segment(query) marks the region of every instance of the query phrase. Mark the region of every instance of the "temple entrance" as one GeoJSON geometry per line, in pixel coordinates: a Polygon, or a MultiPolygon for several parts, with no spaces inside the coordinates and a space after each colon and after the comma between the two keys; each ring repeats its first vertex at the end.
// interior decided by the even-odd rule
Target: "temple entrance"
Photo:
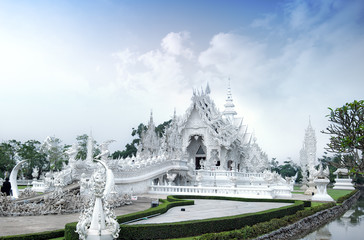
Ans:
{"type": "Polygon", "coordinates": [[[203,165],[206,160],[206,148],[204,144],[203,143],[203,137],[199,135],[193,135],[195,136],[191,136],[189,145],[187,148],[188,154],[189,152],[190,160],[191,158],[194,160],[195,164],[195,169],[198,170],[203,168],[203,165]]]}
{"type": "Polygon", "coordinates": [[[206,160],[206,154],[203,149],[201,145],[196,153],[195,161],[196,169],[197,170],[201,169],[203,164],[201,163],[206,161],[203,160],[206,160]]]}

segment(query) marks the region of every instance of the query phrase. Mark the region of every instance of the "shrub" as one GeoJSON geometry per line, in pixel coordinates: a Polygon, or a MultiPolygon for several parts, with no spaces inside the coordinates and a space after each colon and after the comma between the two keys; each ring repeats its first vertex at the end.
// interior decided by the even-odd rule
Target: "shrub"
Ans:
{"type": "Polygon", "coordinates": [[[263,235],[278,229],[286,226],[315,213],[332,207],[337,204],[331,202],[331,203],[322,204],[318,206],[307,208],[303,210],[297,211],[296,213],[279,218],[280,219],[275,218],[265,222],[258,223],[252,226],[246,226],[238,230],[211,234],[204,234],[196,239],[206,240],[217,239],[221,240],[236,239],[244,239],[255,238],[261,235],[263,235]]]}
{"type": "Polygon", "coordinates": [[[61,230],[48,231],[36,233],[23,234],[19,235],[4,236],[0,236],[0,240],[37,240],[50,239],[54,238],[63,237],[64,235],[64,229],[59,229],[61,230]]]}
{"type": "Polygon", "coordinates": [[[338,198],[337,203],[342,203],[346,200],[352,196],[357,192],[359,191],[357,190],[355,190],[350,193],[344,196],[338,198]]]}

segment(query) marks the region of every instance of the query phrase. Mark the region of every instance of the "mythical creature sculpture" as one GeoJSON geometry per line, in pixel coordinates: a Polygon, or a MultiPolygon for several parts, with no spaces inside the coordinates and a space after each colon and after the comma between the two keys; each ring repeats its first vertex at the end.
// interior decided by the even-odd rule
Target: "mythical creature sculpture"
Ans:
{"type": "Polygon", "coordinates": [[[111,170],[107,168],[106,164],[101,161],[97,161],[105,167],[105,170],[99,168],[92,176],[92,187],[91,191],[93,194],[88,207],[81,213],[79,221],[76,227],[76,232],[79,232],[80,239],[84,240],[88,238],[88,236],[102,235],[110,239],[117,238],[119,230],[119,225],[114,214],[110,210],[108,204],[106,200],[107,196],[110,192],[113,179],[109,179],[114,177],[109,174],[112,174],[111,170]]]}
{"type": "Polygon", "coordinates": [[[172,174],[168,173],[165,175],[167,176],[168,184],[171,185],[172,185],[172,184],[175,179],[177,175],[176,173],[170,173],[172,174]]]}

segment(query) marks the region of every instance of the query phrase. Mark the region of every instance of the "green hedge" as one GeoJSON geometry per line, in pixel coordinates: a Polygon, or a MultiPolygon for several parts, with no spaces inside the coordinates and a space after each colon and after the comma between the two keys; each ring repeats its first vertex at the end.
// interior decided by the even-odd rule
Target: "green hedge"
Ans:
{"type": "Polygon", "coordinates": [[[293,203],[292,205],[270,210],[263,211],[256,213],[250,213],[233,216],[200,220],[189,221],[169,223],[155,224],[129,225],[121,225],[121,231],[120,229],[119,239],[153,239],[176,238],[200,235],[205,233],[214,232],[218,232],[236,229],[249,225],[253,225],[257,223],[267,221],[275,218],[279,218],[284,216],[293,214],[300,210],[303,210],[306,204],[302,201],[285,200],[249,199],[222,197],[187,196],[169,196],[167,201],[178,202],[180,198],[189,198],[229,200],[240,201],[252,201],[275,202],[282,202],[293,203]]]}
{"type": "MultiPolygon", "coordinates": [[[[119,216],[117,217],[117,221],[120,223],[128,222],[129,221],[150,216],[156,214],[162,214],[168,211],[170,208],[178,206],[193,205],[195,201],[189,200],[185,200],[171,201],[160,199],[161,204],[156,207],[147,209],[147,210],[137,212],[119,216]]],[[[75,232],[76,228],[77,222],[74,222],[66,224],[65,229],[65,233],[64,235],[66,240],[77,240],[79,239],[79,235],[75,232]]]]}
{"type": "Polygon", "coordinates": [[[42,240],[56,238],[65,236],[64,235],[64,229],[60,229],[60,230],[49,231],[34,233],[24,234],[18,235],[4,236],[0,236],[0,240],[23,240],[42,240]]]}
{"type": "Polygon", "coordinates": [[[275,218],[268,221],[258,223],[252,226],[246,226],[240,229],[236,230],[217,233],[213,233],[205,234],[199,237],[196,237],[196,239],[205,240],[217,240],[240,239],[248,239],[255,238],[259,236],[263,235],[289,225],[301,219],[309,216],[315,213],[332,207],[336,205],[335,203],[329,203],[325,204],[322,204],[318,206],[313,207],[298,211],[294,214],[288,215],[283,217],[279,219],[275,218]]]}
{"type": "Polygon", "coordinates": [[[344,196],[338,198],[337,203],[342,203],[346,200],[352,196],[357,192],[359,191],[357,189],[348,194],[344,196]]]}
{"type": "Polygon", "coordinates": [[[216,200],[224,200],[235,201],[254,202],[273,202],[288,203],[292,203],[296,202],[294,200],[286,199],[266,199],[246,198],[233,197],[221,196],[210,196],[190,195],[171,195],[167,197],[168,202],[169,201],[179,201],[185,199],[204,199],[209,200],[207,199],[216,200]]]}
{"type": "MultiPolygon", "coordinates": [[[[200,196],[182,195],[169,195],[171,196],[167,196],[167,200],[171,202],[172,201],[179,201],[183,199],[202,199],[221,200],[238,201],[251,202],[270,202],[289,203],[295,203],[295,200],[287,199],[265,199],[245,198],[232,197],[220,196],[200,196]]],[[[304,201],[304,207],[311,207],[311,201],[304,201]]]]}

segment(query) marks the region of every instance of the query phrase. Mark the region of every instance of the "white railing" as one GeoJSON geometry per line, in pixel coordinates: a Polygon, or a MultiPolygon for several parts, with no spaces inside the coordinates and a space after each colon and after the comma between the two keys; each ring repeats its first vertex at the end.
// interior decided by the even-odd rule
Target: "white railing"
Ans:
{"type": "Polygon", "coordinates": [[[18,187],[20,185],[26,186],[27,185],[31,185],[33,180],[22,180],[18,179],[17,182],[18,187]]]}
{"type": "Polygon", "coordinates": [[[165,185],[161,186],[157,185],[151,185],[149,193],[152,194],[162,194],[185,195],[202,195],[206,196],[210,195],[223,196],[232,196],[250,198],[270,198],[270,199],[275,197],[273,190],[267,187],[263,187],[259,188],[255,187],[206,187],[184,186],[175,186],[165,185]]]}
{"type": "Polygon", "coordinates": [[[118,172],[114,172],[116,178],[127,178],[144,175],[148,175],[152,172],[159,172],[160,169],[165,168],[175,168],[175,170],[187,170],[187,163],[186,161],[178,160],[168,160],[170,161],[158,162],[157,164],[138,166],[140,167],[133,167],[133,168],[118,172]]]}
{"type": "Polygon", "coordinates": [[[46,187],[44,181],[40,181],[34,180],[32,183],[33,187],[32,185],[32,190],[36,192],[44,192],[46,187]]]}
{"type": "Polygon", "coordinates": [[[171,170],[180,170],[187,171],[188,169],[186,162],[182,161],[172,160],[174,161],[169,161],[159,165],[155,166],[147,167],[149,168],[140,169],[140,171],[128,172],[120,172],[115,174],[115,183],[120,184],[133,183],[142,181],[155,178],[162,174],[164,174],[171,170]]]}
{"type": "Polygon", "coordinates": [[[246,173],[233,171],[215,170],[210,171],[208,170],[196,170],[194,171],[195,175],[200,174],[198,175],[213,177],[230,177],[235,176],[239,178],[252,178],[250,177],[258,178],[262,178],[264,177],[264,173],[246,173]]]}

